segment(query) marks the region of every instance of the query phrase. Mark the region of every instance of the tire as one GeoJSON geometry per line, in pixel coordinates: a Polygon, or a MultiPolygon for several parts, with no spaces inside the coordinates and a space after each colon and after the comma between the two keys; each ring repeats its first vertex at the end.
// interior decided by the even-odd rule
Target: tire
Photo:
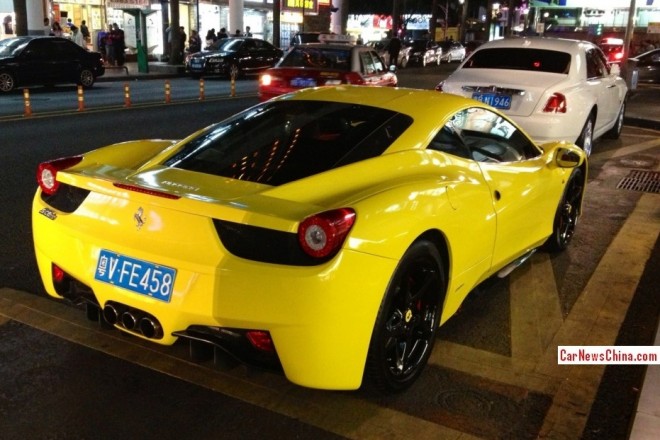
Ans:
{"type": "Polygon", "coordinates": [[[587,156],[590,156],[592,151],[593,145],[593,136],[595,116],[591,113],[584,125],[581,133],[576,143],[579,147],[583,149],[587,156]]]}
{"type": "Polygon", "coordinates": [[[79,74],[78,83],[84,87],[85,88],[90,88],[94,85],[95,79],[95,77],[92,71],[88,69],[83,69],[79,74]]]}
{"type": "Polygon", "coordinates": [[[432,350],[437,334],[442,305],[446,290],[446,284],[441,257],[436,247],[430,241],[418,240],[408,249],[396,268],[380,307],[370,344],[365,371],[365,385],[378,392],[390,393],[403,391],[411,386],[423,371],[432,350]]]}
{"type": "Polygon", "coordinates": [[[16,81],[14,75],[8,72],[0,72],[0,92],[7,93],[13,90],[16,86],[16,81]]]}
{"type": "Polygon", "coordinates": [[[625,99],[624,99],[617,117],[616,121],[614,125],[605,135],[608,139],[618,139],[622,131],[623,126],[624,118],[626,103],[625,99]]]}
{"type": "Polygon", "coordinates": [[[544,250],[548,252],[555,253],[565,250],[572,240],[580,213],[581,202],[585,184],[583,172],[580,168],[574,168],[564,190],[563,195],[555,215],[552,234],[543,245],[544,250]]]}

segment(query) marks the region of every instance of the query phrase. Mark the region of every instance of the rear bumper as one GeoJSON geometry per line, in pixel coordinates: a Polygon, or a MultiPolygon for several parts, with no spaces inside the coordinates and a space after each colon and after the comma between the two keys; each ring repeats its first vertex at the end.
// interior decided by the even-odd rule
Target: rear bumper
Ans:
{"type": "MultiPolygon", "coordinates": [[[[150,261],[159,261],[160,257],[138,249],[118,248],[116,244],[104,242],[102,233],[94,236],[84,235],[64,218],[51,219],[38,212],[45,206],[38,195],[33,204],[33,231],[36,259],[46,291],[53,297],[62,298],[53,280],[52,265],[56,264],[75,280],[89,288],[100,310],[109,304],[117,304],[156,318],[163,331],[160,339],[148,338],[138,332],[129,332],[141,338],[165,345],[175,343],[178,334],[188,334],[193,329],[205,328],[212,332],[222,329],[262,330],[270,333],[280,363],[287,378],[294,383],[310,387],[328,389],[355,389],[360,386],[371,336],[377,313],[396,261],[352,251],[343,251],[325,265],[309,267],[288,266],[255,262],[227,255],[220,258],[217,266],[198,267],[186,261],[164,262],[178,270],[171,301],[167,303],[94,279],[97,260],[101,248],[113,247],[115,251],[150,261]]],[[[119,325],[114,326],[123,331],[129,331],[119,325]]]]}

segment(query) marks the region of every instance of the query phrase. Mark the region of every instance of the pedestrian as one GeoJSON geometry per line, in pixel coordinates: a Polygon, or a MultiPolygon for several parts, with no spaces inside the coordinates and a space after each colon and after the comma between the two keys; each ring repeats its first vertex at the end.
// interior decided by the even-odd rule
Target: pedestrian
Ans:
{"type": "Polygon", "coordinates": [[[118,66],[123,66],[125,62],[125,45],[124,30],[120,29],[117,23],[113,23],[110,38],[111,36],[114,53],[114,57],[118,66]]]}
{"type": "Polygon", "coordinates": [[[82,20],[80,27],[80,31],[84,40],[85,40],[86,44],[89,44],[91,41],[91,35],[88,27],[85,20],[82,20]]]}
{"type": "Polygon", "coordinates": [[[246,26],[246,30],[244,34],[245,37],[251,37],[253,36],[251,32],[251,28],[250,26],[246,26]]]}
{"type": "Polygon", "coordinates": [[[183,56],[185,52],[185,48],[187,40],[187,36],[185,32],[185,28],[182,26],[180,26],[179,29],[180,55],[183,56]]]}
{"type": "Polygon", "coordinates": [[[116,57],[115,53],[113,37],[112,33],[113,29],[111,25],[110,25],[105,35],[104,42],[103,40],[105,50],[106,58],[106,63],[111,66],[114,66],[116,62],[116,57]]]}
{"type": "Polygon", "coordinates": [[[78,27],[72,24],[70,28],[71,32],[71,36],[70,37],[73,42],[80,46],[84,48],[86,48],[86,43],[78,27]]]}
{"type": "Polygon", "coordinates": [[[226,28],[222,27],[219,32],[217,37],[218,39],[229,38],[229,36],[226,30],[226,28]]]}
{"type": "Polygon", "coordinates": [[[397,66],[398,62],[399,53],[401,48],[401,41],[398,36],[394,35],[390,40],[388,47],[389,61],[390,66],[397,66]]]}
{"type": "Polygon", "coordinates": [[[241,37],[241,33],[240,29],[237,29],[235,32],[234,37],[241,37]]]}
{"type": "Polygon", "coordinates": [[[54,21],[53,24],[50,35],[53,36],[60,37],[64,34],[63,33],[62,29],[58,21],[54,21]]]}
{"type": "Polygon", "coordinates": [[[199,36],[198,32],[195,30],[191,30],[191,34],[189,39],[188,42],[188,52],[191,53],[196,53],[201,51],[201,39],[199,36]]]}
{"type": "Polygon", "coordinates": [[[214,27],[207,32],[205,39],[205,50],[209,50],[214,48],[215,43],[218,39],[218,35],[217,37],[216,35],[214,27]]]}

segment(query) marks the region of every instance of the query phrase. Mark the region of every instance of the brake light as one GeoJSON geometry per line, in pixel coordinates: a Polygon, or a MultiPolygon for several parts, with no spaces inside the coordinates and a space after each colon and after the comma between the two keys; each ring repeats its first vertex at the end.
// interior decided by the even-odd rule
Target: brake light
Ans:
{"type": "Polygon", "coordinates": [[[567,109],[567,104],[566,97],[562,94],[558,93],[554,93],[548,100],[542,112],[557,113],[566,113],[567,109]]]}
{"type": "Polygon", "coordinates": [[[360,85],[365,83],[365,82],[362,76],[357,72],[348,72],[344,77],[345,80],[347,84],[355,84],[360,85]]]}
{"type": "Polygon", "coordinates": [[[49,195],[55,194],[59,187],[59,183],[57,180],[57,172],[72,167],[83,161],[83,156],[71,156],[73,157],[61,158],[41,163],[37,169],[37,181],[42,191],[49,195]]]}
{"type": "Polygon", "coordinates": [[[354,223],[356,215],[354,210],[349,208],[343,208],[320,213],[307,218],[300,224],[298,232],[298,239],[305,253],[316,258],[325,258],[337,252],[343,243],[354,223]]]}
{"type": "Polygon", "coordinates": [[[262,86],[267,86],[271,85],[273,79],[271,75],[269,74],[263,74],[260,78],[260,82],[262,86]]]}
{"type": "Polygon", "coordinates": [[[624,55],[623,52],[617,52],[616,54],[615,52],[614,58],[618,60],[622,59],[624,55]]]}
{"type": "Polygon", "coordinates": [[[120,183],[113,183],[113,186],[122,189],[139,193],[144,194],[166,198],[175,200],[180,198],[180,196],[159,191],[149,189],[133,185],[124,184],[120,183]]]}
{"type": "Polygon", "coordinates": [[[262,351],[269,352],[274,352],[275,348],[271,337],[268,331],[254,330],[246,332],[246,336],[252,346],[262,351]]]}

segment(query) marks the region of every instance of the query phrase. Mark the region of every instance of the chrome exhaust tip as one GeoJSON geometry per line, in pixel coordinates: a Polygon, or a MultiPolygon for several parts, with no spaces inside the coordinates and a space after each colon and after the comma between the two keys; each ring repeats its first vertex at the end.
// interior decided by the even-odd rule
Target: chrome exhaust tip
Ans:
{"type": "Polygon", "coordinates": [[[123,327],[129,330],[134,330],[138,324],[138,320],[136,316],[132,313],[128,311],[125,311],[121,316],[121,323],[123,327]]]}
{"type": "Polygon", "coordinates": [[[113,325],[117,324],[119,320],[119,310],[115,306],[111,304],[107,304],[103,309],[102,314],[105,321],[110,324],[113,325]]]}
{"type": "Polygon", "coordinates": [[[139,323],[139,329],[143,336],[151,339],[154,338],[158,338],[162,336],[162,329],[158,321],[150,317],[143,317],[139,323]]]}

